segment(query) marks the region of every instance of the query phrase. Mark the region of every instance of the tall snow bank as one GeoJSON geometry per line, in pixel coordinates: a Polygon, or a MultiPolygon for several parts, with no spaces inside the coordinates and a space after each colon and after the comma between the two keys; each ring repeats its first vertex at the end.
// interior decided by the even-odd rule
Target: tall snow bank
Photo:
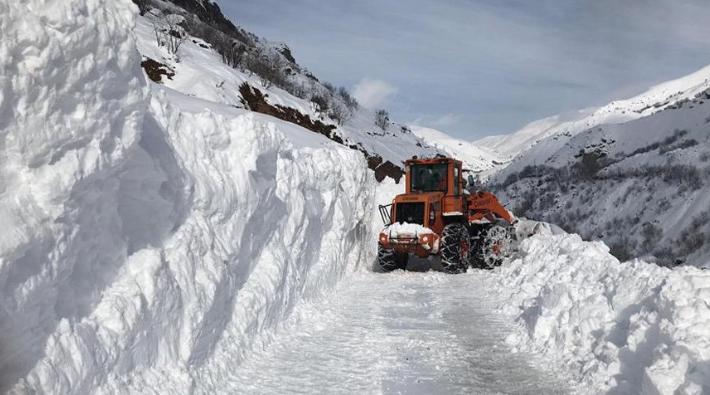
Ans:
{"type": "Polygon", "coordinates": [[[578,235],[538,235],[521,243],[521,256],[500,269],[498,279],[500,289],[507,297],[506,309],[517,316],[524,331],[507,339],[516,348],[546,354],[572,372],[580,382],[582,393],[600,394],[604,393],[679,394],[700,394],[710,392],[710,343],[710,308],[706,302],[710,294],[710,273],[695,268],[683,267],[672,270],[639,261],[619,263],[602,242],[584,242],[578,235]]]}
{"type": "Polygon", "coordinates": [[[147,89],[131,29],[135,10],[128,0],[32,0],[16,4],[0,1],[0,87],[0,247],[0,391],[16,394],[214,393],[250,350],[268,342],[270,334],[301,300],[318,297],[342,277],[370,258],[373,182],[362,155],[306,130],[267,117],[193,98],[156,86],[147,89]]]}
{"type": "Polygon", "coordinates": [[[28,373],[44,353],[49,336],[66,327],[59,324],[76,322],[87,316],[126,259],[126,243],[121,236],[122,222],[117,209],[121,174],[137,146],[141,124],[147,104],[148,92],[140,68],[140,57],[131,38],[134,11],[127,1],[71,0],[42,0],[4,1],[0,2],[0,158],[0,355],[0,393],[28,373]]]}

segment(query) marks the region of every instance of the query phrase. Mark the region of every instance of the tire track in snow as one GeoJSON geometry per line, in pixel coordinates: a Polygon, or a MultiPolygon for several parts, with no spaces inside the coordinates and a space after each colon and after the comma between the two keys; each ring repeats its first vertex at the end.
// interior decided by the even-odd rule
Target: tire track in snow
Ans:
{"type": "Polygon", "coordinates": [[[486,284],[487,274],[479,273],[455,276],[438,273],[410,273],[397,272],[389,274],[363,273],[344,284],[326,303],[315,305],[302,305],[266,351],[254,355],[234,370],[234,376],[227,379],[228,384],[218,390],[233,394],[273,393],[282,394],[560,394],[566,393],[551,373],[535,368],[542,362],[527,354],[512,354],[502,340],[510,329],[494,311],[496,301],[487,299],[486,284]]]}

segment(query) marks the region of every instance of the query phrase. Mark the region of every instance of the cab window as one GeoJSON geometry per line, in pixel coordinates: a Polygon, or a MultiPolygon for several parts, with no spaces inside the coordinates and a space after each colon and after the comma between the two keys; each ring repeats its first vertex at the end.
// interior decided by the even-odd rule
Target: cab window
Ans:
{"type": "Polygon", "coordinates": [[[438,191],[447,192],[447,164],[432,164],[430,165],[413,165],[411,168],[412,181],[411,179],[411,190],[414,192],[434,192],[438,191]]]}
{"type": "Polygon", "coordinates": [[[459,180],[460,176],[460,169],[457,165],[454,168],[454,177],[455,191],[454,195],[457,196],[461,195],[460,194],[460,184],[459,180]]]}

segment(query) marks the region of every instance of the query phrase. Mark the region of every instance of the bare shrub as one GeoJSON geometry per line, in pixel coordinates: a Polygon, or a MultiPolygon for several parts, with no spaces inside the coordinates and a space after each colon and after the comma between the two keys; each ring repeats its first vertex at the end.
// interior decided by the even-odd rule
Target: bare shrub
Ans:
{"type": "Polygon", "coordinates": [[[349,93],[345,87],[340,87],[338,90],[338,95],[340,96],[344,103],[350,111],[354,111],[358,109],[359,108],[359,104],[355,98],[349,93]]]}
{"type": "Polygon", "coordinates": [[[636,178],[645,180],[660,179],[667,183],[682,186],[695,191],[704,185],[702,172],[696,167],[689,165],[674,164],[666,163],[665,165],[659,166],[643,166],[636,168],[620,168],[613,171],[608,171],[597,177],[600,179],[608,179],[621,180],[631,178],[636,178]]]}
{"type": "Polygon", "coordinates": [[[303,99],[307,99],[309,90],[307,88],[304,84],[300,82],[296,82],[286,81],[282,88],[294,96],[303,99]]]}
{"type": "Polygon", "coordinates": [[[597,153],[583,153],[581,156],[580,161],[574,164],[572,168],[576,170],[582,178],[589,179],[593,178],[604,166],[599,160],[603,157],[597,153]]]}
{"type": "Polygon", "coordinates": [[[336,93],[336,89],[334,85],[328,82],[323,82],[322,85],[329,93],[330,95],[334,95],[336,93]]]}
{"type": "Polygon", "coordinates": [[[387,111],[383,109],[380,109],[375,111],[375,125],[382,129],[383,131],[387,130],[388,127],[390,123],[389,115],[388,111],[387,111]]]}
{"type": "Polygon", "coordinates": [[[236,69],[242,69],[244,65],[244,61],[247,54],[247,47],[239,43],[224,36],[224,42],[219,51],[221,53],[222,57],[224,63],[236,69]]]}
{"type": "Polygon", "coordinates": [[[246,65],[248,70],[258,76],[263,87],[267,89],[274,85],[281,86],[285,84],[286,78],[285,74],[283,70],[285,64],[280,54],[276,53],[266,54],[257,53],[247,57],[246,65]]]}
{"type": "Polygon", "coordinates": [[[708,241],[707,235],[703,232],[694,232],[686,230],[687,231],[682,232],[679,242],[680,248],[679,253],[683,256],[687,256],[692,254],[704,246],[708,241]]]}
{"type": "Polygon", "coordinates": [[[693,139],[689,139],[691,140],[686,140],[674,145],[663,147],[659,149],[659,153],[662,154],[676,150],[680,149],[684,149],[692,147],[698,145],[698,144],[697,140],[693,139]]]}
{"type": "Polygon", "coordinates": [[[519,203],[513,210],[517,217],[518,216],[526,217],[530,218],[534,215],[533,211],[535,199],[534,201],[534,194],[528,192],[523,195],[523,199],[519,203]]]}
{"type": "Polygon", "coordinates": [[[169,54],[173,55],[177,55],[180,48],[187,39],[188,35],[184,28],[180,24],[185,20],[181,15],[169,14],[161,17],[157,17],[152,20],[153,29],[158,46],[165,47],[169,54]]]}
{"type": "Polygon", "coordinates": [[[651,223],[645,222],[643,225],[641,233],[642,241],[641,247],[644,253],[649,253],[653,251],[653,250],[661,240],[663,235],[663,230],[651,223]]]}
{"type": "Polygon", "coordinates": [[[657,208],[657,211],[659,214],[667,211],[671,208],[671,204],[669,200],[666,198],[664,198],[659,201],[657,208]]]}
{"type": "Polygon", "coordinates": [[[331,102],[330,98],[328,96],[322,95],[317,94],[317,95],[312,96],[311,101],[317,105],[320,112],[325,113],[329,112],[331,102]]]}
{"type": "Polygon", "coordinates": [[[555,197],[556,197],[554,193],[549,192],[543,195],[539,198],[538,204],[539,210],[543,211],[553,206],[555,202],[555,197]]]}
{"type": "Polygon", "coordinates": [[[628,243],[624,240],[609,245],[610,249],[610,253],[620,261],[623,262],[630,260],[633,256],[632,250],[629,247],[628,243]]]}
{"type": "Polygon", "coordinates": [[[328,114],[334,120],[341,126],[351,119],[353,114],[348,107],[343,104],[336,102],[334,102],[331,106],[330,110],[328,114]]]}
{"type": "Polygon", "coordinates": [[[636,155],[645,153],[656,150],[660,148],[660,153],[662,154],[678,148],[670,148],[673,144],[683,137],[688,134],[688,130],[683,130],[675,129],[673,134],[660,141],[654,142],[644,147],[638,149],[629,154],[627,157],[635,156],[636,155]]]}

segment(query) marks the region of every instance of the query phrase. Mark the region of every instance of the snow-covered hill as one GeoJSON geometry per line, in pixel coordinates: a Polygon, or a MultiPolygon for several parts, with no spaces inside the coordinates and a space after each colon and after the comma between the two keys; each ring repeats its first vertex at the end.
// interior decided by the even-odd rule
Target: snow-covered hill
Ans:
{"type": "MultiPolygon", "coordinates": [[[[362,152],[367,157],[370,168],[377,170],[378,181],[388,175],[398,180],[402,173],[403,161],[415,155],[422,157],[434,156],[442,152],[429,146],[405,126],[386,119],[386,125],[376,125],[374,112],[358,105],[344,88],[335,89],[331,84],[321,82],[305,68],[297,64],[286,44],[272,42],[237,28],[239,36],[224,38],[244,50],[237,64],[229,64],[231,58],[225,60],[224,49],[215,47],[222,41],[212,38],[221,31],[213,32],[208,24],[179,5],[192,9],[192,0],[171,1],[145,0],[146,13],[138,18],[136,30],[139,49],[144,58],[164,70],[164,74],[158,76],[159,83],[188,95],[209,101],[275,115],[283,113],[285,118],[300,120],[302,125],[309,123],[320,123],[316,131],[345,146],[362,152]],[[177,15],[184,21],[185,32],[200,34],[214,43],[192,36],[181,46],[178,55],[168,54],[164,47],[159,47],[156,39],[155,26],[170,16],[177,15]],[[244,83],[264,95],[264,103],[248,102],[241,91],[244,83]],[[239,37],[248,37],[239,41],[239,37]]],[[[211,8],[219,11],[218,6],[211,2],[211,8]]]]}
{"type": "MultiPolygon", "coordinates": [[[[600,108],[591,108],[563,115],[555,116],[532,122],[513,134],[501,136],[491,136],[478,140],[474,144],[514,157],[543,141],[547,143],[547,147],[537,147],[540,152],[535,156],[550,155],[557,148],[574,136],[595,126],[606,124],[620,124],[648,116],[673,106],[677,103],[694,98],[697,94],[710,89],[710,65],[690,75],[652,87],[648,91],[630,99],[614,101],[600,108]]],[[[516,162],[515,166],[523,166],[531,164],[524,160],[516,162]]]]}
{"type": "Polygon", "coordinates": [[[706,79],[710,72],[708,67],[688,77],[660,85],[635,99],[609,104],[583,120],[552,127],[549,135],[518,155],[510,165],[497,173],[491,181],[491,187],[520,215],[555,223],[588,239],[600,239],[612,246],[612,251],[622,259],[639,256],[668,265],[683,263],[704,266],[710,264],[710,201],[707,197],[710,193],[710,87],[706,79]]]}
{"type": "Polygon", "coordinates": [[[412,132],[426,142],[430,146],[437,148],[458,159],[464,163],[464,168],[474,172],[487,174],[492,170],[501,167],[512,159],[476,144],[463,140],[454,138],[438,130],[415,125],[409,125],[412,132]]]}

